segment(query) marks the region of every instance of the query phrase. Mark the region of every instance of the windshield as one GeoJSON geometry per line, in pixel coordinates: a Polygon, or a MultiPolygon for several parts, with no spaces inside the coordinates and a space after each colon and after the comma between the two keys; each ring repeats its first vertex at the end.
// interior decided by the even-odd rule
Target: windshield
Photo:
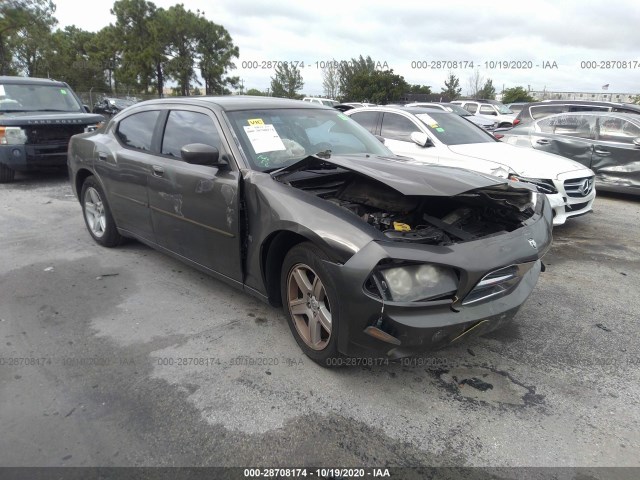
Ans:
{"type": "Polygon", "coordinates": [[[446,109],[460,116],[471,116],[474,114],[472,114],[461,106],[454,104],[449,104],[445,106],[446,109]]]}
{"type": "Polygon", "coordinates": [[[494,104],[494,105],[498,110],[500,114],[514,114],[514,112],[504,105],[502,104],[494,104]]]}
{"type": "Polygon", "coordinates": [[[73,94],[68,88],[57,85],[16,84],[6,83],[0,85],[0,111],[51,111],[74,112],[84,111],[73,94]]]}
{"type": "Polygon", "coordinates": [[[333,107],[333,106],[338,104],[338,102],[337,101],[329,100],[321,100],[322,104],[326,106],[333,107]]]}
{"type": "Polygon", "coordinates": [[[422,113],[416,115],[428,128],[430,133],[446,145],[456,145],[480,143],[488,143],[497,141],[494,137],[484,131],[466,120],[457,115],[451,113],[437,112],[429,112],[428,114],[422,113]]]}
{"type": "Polygon", "coordinates": [[[308,156],[329,150],[334,154],[355,154],[394,155],[378,139],[350,118],[338,111],[310,108],[297,108],[293,109],[273,109],[238,111],[227,112],[233,128],[253,169],[263,171],[278,169],[292,164],[308,156]]]}

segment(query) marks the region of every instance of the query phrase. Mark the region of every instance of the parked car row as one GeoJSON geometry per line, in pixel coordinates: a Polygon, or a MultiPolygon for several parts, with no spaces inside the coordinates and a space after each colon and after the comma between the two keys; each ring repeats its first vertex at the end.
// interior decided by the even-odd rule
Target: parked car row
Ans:
{"type": "Polygon", "coordinates": [[[373,134],[383,137],[386,144],[394,154],[410,157],[423,164],[437,164],[468,169],[530,184],[549,198],[554,214],[553,225],[564,224],[568,218],[585,214],[592,210],[595,194],[593,186],[593,172],[588,168],[576,162],[541,152],[523,150],[504,143],[454,113],[421,107],[371,107],[364,109],[354,109],[345,113],[373,134]]]}

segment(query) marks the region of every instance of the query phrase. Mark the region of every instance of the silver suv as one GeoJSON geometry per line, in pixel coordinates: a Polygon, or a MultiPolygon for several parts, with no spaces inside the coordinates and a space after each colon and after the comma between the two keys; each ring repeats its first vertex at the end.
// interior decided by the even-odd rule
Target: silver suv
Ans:
{"type": "Polygon", "coordinates": [[[450,102],[461,106],[468,111],[473,114],[488,116],[494,117],[498,123],[498,128],[511,127],[516,116],[514,112],[498,101],[492,100],[481,100],[458,100],[450,102]]]}

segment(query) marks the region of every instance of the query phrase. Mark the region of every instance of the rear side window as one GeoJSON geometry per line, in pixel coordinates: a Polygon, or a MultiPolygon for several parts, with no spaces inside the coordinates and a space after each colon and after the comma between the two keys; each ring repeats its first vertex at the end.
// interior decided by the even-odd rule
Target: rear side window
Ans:
{"type": "Polygon", "coordinates": [[[464,108],[471,113],[474,114],[476,113],[478,108],[478,104],[476,103],[468,103],[463,106],[463,108],[464,108]]]}
{"type": "Polygon", "coordinates": [[[127,147],[145,151],[150,151],[154,129],[160,112],[158,111],[144,111],[146,112],[137,113],[127,117],[120,122],[117,129],[117,135],[120,139],[127,147]]]}
{"type": "Polygon", "coordinates": [[[609,107],[601,106],[578,105],[577,105],[570,105],[568,111],[570,112],[591,111],[609,111],[610,109],[609,107]]]}
{"type": "Polygon", "coordinates": [[[544,106],[534,106],[530,107],[530,110],[532,118],[537,120],[553,114],[563,113],[567,111],[567,107],[562,105],[546,105],[544,106]]]}
{"type": "Polygon", "coordinates": [[[405,117],[394,113],[384,113],[382,121],[381,134],[383,137],[395,140],[405,141],[409,142],[411,140],[410,136],[412,132],[419,132],[420,128],[413,123],[412,121],[405,117]]]}
{"type": "Polygon", "coordinates": [[[595,139],[596,127],[596,117],[593,115],[576,115],[566,114],[545,118],[537,123],[543,133],[549,133],[566,136],[588,139],[595,139]]]}
{"type": "Polygon", "coordinates": [[[182,147],[189,144],[198,143],[205,144],[216,147],[220,150],[220,136],[211,118],[205,114],[190,111],[172,110],[169,114],[165,128],[162,146],[162,154],[181,158],[181,151],[182,147]]]}
{"type": "Polygon", "coordinates": [[[378,112],[372,111],[374,112],[362,112],[351,115],[351,118],[368,130],[372,133],[376,133],[375,132],[377,125],[378,116],[378,112]]]}

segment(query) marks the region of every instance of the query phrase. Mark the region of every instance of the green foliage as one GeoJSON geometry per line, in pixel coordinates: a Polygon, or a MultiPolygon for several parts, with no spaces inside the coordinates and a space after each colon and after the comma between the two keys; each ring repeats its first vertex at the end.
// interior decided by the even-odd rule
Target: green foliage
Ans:
{"type": "Polygon", "coordinates": [[[503,104],[518,102],[531,102],[536,101],[528,92],[525,88],[518,86],[517,87],[509,88],[505,89],[503,93],[502,102],[503,104]]]}
{"type": "Polygon", "coordinates": [[[296,67],[287,63],[278,63],[275,69],[275,76],[271,78],[271,86],[272,96],[276,97],[293,98],[302,98],[297,92],[302,89],[304,84],[300,70],[296,67]]]}
{"type": "Polygon", "coordinates": [[[483,87],[479,90],[477,94],[477,98],[488,99],[494,100],[496,96],[496,91],[492,83],[492,79],[487,79],[483,87]]]}
{"type": "Polygon", "coordinates": [[[340,62],[337,66],[337,72],[339,88],[338,89],[342,99],[354,101],[362,101],[365,97],[361,98],[352,96],[354,91],[354,82],[357,77],[359,83],[362,79],[376,71],[376,62],[368,55],[365,59],[361,54],[358,59],[353,58],[349,61],[340,62]]]}
{"type": "Polygon", "coordinates": [[[245,94],[247,95],[256,96],[265,96],[267,95],[263,92],[257,89],[253,88],[249,89],[248,89],[245,94]]]}
{"type": "Polygon", "coordinates": [[[1,0],[0,5],[0,75],[14,74],[26,69],[34,69],[42,55],[42,50],[46,43],[38,44],[37,40],[49,33],[51,28],[56,22],[54,16],[55,6],[51,0],[1,0]]]}
{"type": "Polygon", "coordinates": [[[409,88],[408,93],[417,94],[431,94],[431,87],[426,85],[411,85],[409,88]]]}
{"type": "Polygon", "coordinates": [[[633,101],[634,104],[640,104],[640,95],[638,95],[634,97],[632,101],[633,101]]]}
{"type": "Polygon", "coordinates": [[[342,93],[347,98],[352,99],[365,100],[379,104],[385,104],[399,100],[404,94],[408,90],[409,86],[401,75],[394,74],[393,70],[377,71],[379,70],[369,71],[363,70],[353,76],[348,85],[348,89],[342,93]]]}
{"type": "Polygon", "coordinates": [[[460,82],[458,78],[454,74],[450,72],[447,78],[444,83],[445,87],[441,89],[441,93],[446,96],[451,100],[454,100],[460,97],[462,89],[460,86],[460,82]]]}

